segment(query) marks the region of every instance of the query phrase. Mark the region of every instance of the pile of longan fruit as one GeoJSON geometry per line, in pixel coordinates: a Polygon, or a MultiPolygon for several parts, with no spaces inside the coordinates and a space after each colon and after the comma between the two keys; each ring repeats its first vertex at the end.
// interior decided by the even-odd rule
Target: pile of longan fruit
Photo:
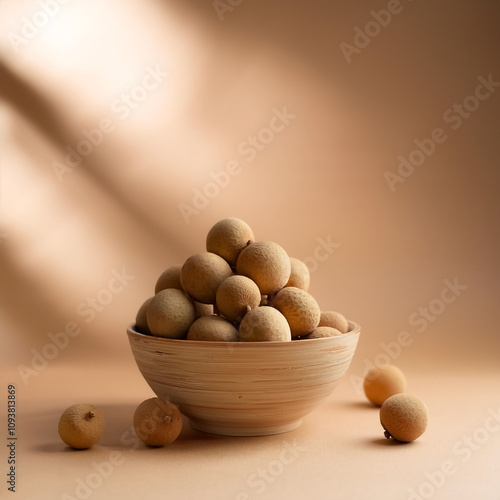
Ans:
{"type": "Polygon", "coordinates": [[[346,318],[340,313],[333,311],[321,311],[319,305],[308,291],[311,276],[307,267],[301,260],[289,256],[281,246],[272,241],[255,241],[254,233],[247,223],[237,218],[226,218],[216,223],[207,234],[206,251],[190,256],[183,265],[169,267],[158,278],[155,288],[155,295],[146,300],[137,313],[135,329],[140,333],[172,339],[231,342],[286,341],[338,336],[348,332],[349,328],[346,318]]]}

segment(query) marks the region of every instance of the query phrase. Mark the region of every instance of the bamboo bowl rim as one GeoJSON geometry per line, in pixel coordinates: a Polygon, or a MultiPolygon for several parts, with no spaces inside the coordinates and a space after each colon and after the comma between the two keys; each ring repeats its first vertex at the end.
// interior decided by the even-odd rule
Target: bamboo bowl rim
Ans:
{"type": "Polygon", "coordinates": [[[244,346],[251,346],[255,347],[261,345],[265,348],[271,346],[284,345],[289,347],[294,344],[301,345],[310,345],[314,343],[326,343],[352,336],[361,334],[361,326],[357,323],[348,319],[349,331],[339,336],[309,339],[300,339],[289,341],[272,341],[250,342],[203,341],[199,340],[174,339],[146,334],[141,333],[135,329],[136,324],[132,323],[128,326],[127,331],[129,335],[134,335],[140,338],[151,339],[169,344],[174,344],[182,345],[186,344],[186,346],[193,345],[227,349],[229,345],[231,348],[242,349],[249,348],[244,346]]]}

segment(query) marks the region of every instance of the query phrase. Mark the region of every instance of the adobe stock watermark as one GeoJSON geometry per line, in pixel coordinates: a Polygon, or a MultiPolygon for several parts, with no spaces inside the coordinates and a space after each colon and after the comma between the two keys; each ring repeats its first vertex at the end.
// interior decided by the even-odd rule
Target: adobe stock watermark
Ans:
{"type": "Polygon", "coordinates": [[[404,7],[399,0],[389,0],[387,4],[386,9],[382,9],[378,11],[372,9],[370,12],[371,19],[365,24],[363,30],[358,26],[354,26],[354,37],[352,43],[342,42],[339,45],[340,49],[346,60],[350,64],[354,54],[359,55],[365,48],[369,46],[374,38],[375,38],[392,22],[393,16],[400,14],[403,11],[404,7]]]}
{"type": "Polygon", "coordinates": [[[427,500],[433,497],[437,491],[444,487],[448,479],[459,472],[462,464],[466,464],[476,452],[480,450],[485,444],[489,442],[493,435],[500,431],[500,406],[496,409],[489,407],[487,416],[482,424],[469,434],[465,434],[452,445],[451,452],[451,458],[445,460],[437,469],[424,471],[425,480],[417,487],[411,487],[408,491],[409,495],[407,500],[427,500]]]}
{"type": "Polygon", "coordinates": [[[388,170],[384,172],[384,177],[391,192],[395,191],[398,184],[402,184],[415,172],[416,168],[422,166],[427,159],[435,153],[439,145],[445,143],[448,139],[451,131],[455,131],[462,127],[464,121],[471,117],[472,114],[479,109],[481,102],[488,100],[499,86],[500,88],[500,82],[493,80],[493,75],[490,73],[487,78],[480,75],[477,79],[479,83],[471,94],[465,97],[461,103],[455,103],[443,112],[442,117],[443,122],[449,125],[450,131],[446,132],[445,128],[440,127],[434,128],[428,137],[423,139],[415,138],[414,143],[417,147],[405,156],[401,155],[397,158],[399,162],[395,172],[388,170]]]}
{"type": "MultiPolygon", "coordinates": [[[[81,130],[81,138],[73,145],[66,145],[65,149],[66,153],[62,162],[58,161],[52,161],[52,168],[58,180],[62,182],[66,174],[71,173],[81,164],[84,159],[92,154],[96,148],[100,146],[105,140],[106,136],[115,131],[117,127],[116,119],[104,115],[96,124],[94,128],[81,130]]],[[[139,105],[146,100],[150,94],[163,84],[168,75],[159,63],[155,67],[147,66],[140,82],[135,85],[128,92],[124,92],[110,103],[110,111],[116,115],[122,121],[126,120],[139,105]]]]}
{"type": "Polygon", "coordinates": [[[389,364],[399,358],[404,349],[412,345],[415,339],[415,333],[420,334],[424,333],[428,328],[430,324],[434,323],[438,318],[444,314],[448,306],[454,303],[468,287],[458,282],[458,276],[452,280],[448,279],[443,280],[443,287],[438,296],[430,300],[428,304],[421,306],[410,314],[408,318],[409,325],[415,328],[415,332],[409,332],[405,330],[399,332],[394,339],[386,343],[381,341],[380,345],[380,352],[376,355],[373,362],[365,357],[364,364],[364,371],[363,376],[355,375],[350,375],[350,381],[358,395],[363,395],[364,391],[363,388],[364,378],[369,371],[389,364]]]}
{"type": "Polygon", "coordinates": [[[12,47],[16,52],[20,52],[22,47],[26,46],[29,42],[37,36],[41,30],[45,28],[49,24],[50,20],[54,18],[59,14],[61,6],[67,4],[69,0],[39,0],[37,3],[39,8],[29,16],[23,16],[20,20],[21,25],[19,27],[18,32],[12,31],[7,32],[7,36],[12,47]]]}
{"type": "Polygon", "coordinates": [[[306,257],[302,259],[302,260],[309,270],[310,274],[311,273],[315,272],[318,268],[321,262],[324,262],[329,259],[332,254],[340,247],[340,243],[334,242],[331,235],[327,235],[326,237],[320,237],[320,236],[316,238],[316,245],[311,256],[306,257]]]}
{"type": "MultiPolygon", "coordinates": [[[[208,174],[209,180],[200,188],[194,188],[191,203],[181,203],[177,206],[186,224],[189,224],[192,217],[201,213],[220,192],[230,184],[232,178],[242,173],[244,170],[240,160],[231,160],[226,163],[225,168],[216,172],[212,171],[208,174]]],[[[297,116],[291,113],[287,110],[287,106],[283,106],[282,109],[273,108],[271,117],[266,126],[263,127],[254,134],[249,136],[238,144],[236,151],[249,164],[275,140],[276,136],[284,131],[297,116]]]]}
{"type": "Polygon", "coordinates": [[[105,480],[109,478],[115,471],[115,469],[119,467],[125,463],[126,459],[123,453],[119,451],[111,451],[107,459],[100,462],[95,461],[91,463],[92,471],[83,477],[79,477],[75,480],[76,484],[73,494],[63,493],[61,496],[61,500],[86,500],[92,496],[95,490],[101,487],[105,480]]]}
{"type": "Polygon", "coordinates": [[[224,18],[227,13],[232,13],[235,9],[237,7],[244,1],[242,0],[213,0],[212,4],[218,17],[221,22],[224,21],[224,18]]]}
{"type": "Polygon", "coordinates": [[[282,443],[283,447],[275,459],[271,460],[265,467],[260,467],[249,476],[245,484],[251,489],[250,493],[243,491],[236,496],[236,500],[250,500],[254,494],[261,495],[265,492],[269,485],[275,482],[278,477],[282,475],[286,467],[295,461],[306,449],[304,446],[299,445],[294,438],[293,442],[284,441],[282,443]]]}
{"type": "MultiPolygon", "coordinates": [[[[39,349],[31,348],[31,368],[20,363],[16,368],[24,384],[28,385],[31,377],[36,377],[48,366],[49,362],[55,359],[63,351],[68,347],[71,339],[79,336],[82,332],[81,324],[74,320],[69,320],[60,331],[55,333],[49,332],[47,336],[49,340],[39,349]]],[[[86,324],[91,323],[96,317],[100,313],[111,303],[116,295],[122,292],[135,277],[128,274],[124,267],[121,271],[113,270],[106,286],[99,290],[95,296],[88,297],[77,306],[75,311],[77,316],[81,316],[86,324]]]]}

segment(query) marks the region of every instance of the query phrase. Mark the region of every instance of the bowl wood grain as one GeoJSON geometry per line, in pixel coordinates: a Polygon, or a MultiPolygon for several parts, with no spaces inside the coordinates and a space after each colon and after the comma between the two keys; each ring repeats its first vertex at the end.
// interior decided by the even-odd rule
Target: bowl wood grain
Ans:
{"type": "Polygon", "coordinates": [[[171,401],[188,417],[192,426],[197,429],[216,434],[238,436],[251,436],[275,434],[291,430],[299,426],[303,417],[309,413],[330,394],[347,370],[355,351],[360,333],[360,326],[349,321],[350,331],[342,336],[286,342],[215,342],[168,339],[141,334],[134,329],[134,325],[129,326],[127,331],[130,345],[138,367],[145,379],[159,398],[171,401]]]}

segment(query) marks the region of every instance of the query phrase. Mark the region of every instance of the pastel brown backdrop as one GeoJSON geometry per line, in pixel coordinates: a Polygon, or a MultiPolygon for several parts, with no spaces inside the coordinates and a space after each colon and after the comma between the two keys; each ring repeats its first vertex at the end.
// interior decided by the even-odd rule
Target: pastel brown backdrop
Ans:
{"type": "Polygon", "coordinates": [[[499,173],[500,141],[499,3],[495,1],[389,2],[240,2],[83,1],[54,2],[44,12],[41,1],[3,1],[1,6],[0,123],[2,134],[2,380],[17,385],[20,425],[19,498],[49,498],[74,493],[78,477],[84,478],[115,449],[127,459],[93,493],[93,498],[132,498],[140,492],[148,499],[169,488],[177,498],[302,498],[310,494],[325,498],[332,490],[341,498],[403,498],[430,493],[433,498],[497,498],[500,482],[496,473],[500,433],[477,431],[499,406],[499,335],[496,320],[500,295],[499,173]],[[204,249],[206,233],[215,222],[231,215],[249,222],[258,239],[275,241],[312,267],[311,292],[323,309],[335,309],[362,325],[362,335],[350,370],[332,396],[293,433],[260,439],[215,438],[187,429],[172,448],[154,452],[141,448],[133,456],[119,438],[129,429],[135,405],[152,394],[135,366],[125,332],[162,270],[204,249]],[[366,404],[359,383],[368,365],[389,359],[407,373],[409,391],[419,394],[429,405],[432,425],[412,448],[384,447],[377,411],[366,404]],[[102,405],[107,410],[109,431],[101,446],[90,454],[66,455],[56,433],[57,418],[65,407],[82,400],[102,405]],[[304,450],[260,491],[248,478],[278,458],[284,442],[296,439],[304,450]],[[69,324],[81,330],[43,366],[32,367],[32,358],[69,324]],[[449,460],[456,466],[438,487],[428,476],[449,460]],[[88,154],[69,166],[68,147],[88,154]],[[464,436],[474,436],[469,458],[459,444],[464,436]],[[411,157],[418,166],[397,166],[411,157]],[[37,372],[21,376],[19,365],[37,372]],[[91,314],[88,298],[98,300],[91,314]],[[163,472],[174,462],[176,472],[163,472]]]}

